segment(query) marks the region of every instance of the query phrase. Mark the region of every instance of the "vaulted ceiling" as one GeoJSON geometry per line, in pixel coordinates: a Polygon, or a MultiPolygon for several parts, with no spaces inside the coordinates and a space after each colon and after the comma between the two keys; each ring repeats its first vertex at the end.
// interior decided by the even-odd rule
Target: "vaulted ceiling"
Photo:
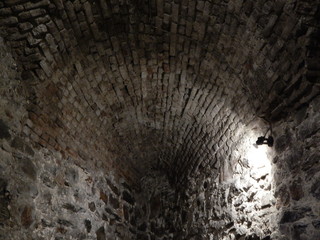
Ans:
{"type": "Polygon", "coordinates": [[[90,164],[110,170],[114,169],[122,175],[133,180],[138,179],[151,169],[165,169],[169,174],[183,179],[203,164],[217,170],[223,160],[232,160],[232,153],[252,122],[261,118],[271,121],[279,120],[282,116],[299,107],[319,93],[319,72],[314,70],[319,66],[320,49],[317,40],[319,36],[319,5],[300,0],[296,1],[211,0],[207,1],[183,0],[179,1],[167,0],[5,0],[0,3],[0,17],[1,35],[12,49],[17,62],[28,102],[25,134],[36,144],[54,149],[82,164],[90,164]]]}

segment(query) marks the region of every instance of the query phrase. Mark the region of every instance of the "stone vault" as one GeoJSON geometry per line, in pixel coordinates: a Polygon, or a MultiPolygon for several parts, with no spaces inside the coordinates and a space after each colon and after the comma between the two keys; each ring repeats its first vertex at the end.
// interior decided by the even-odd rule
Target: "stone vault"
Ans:
{"type": "MultiPolygon", "coordinates": [[[[284,170],[282,159],[306,159],[306,174],[319,175],[319,157],[309,160],[319,148],[313,141],[319,138],[319,58],[320,54],[319,39],[319,2],[303,0],[288,1],[214,0],[207,1],[183,0],[2,0],[0,4],[0,31],[3,56],[2,63],[3,129],[10,128],[2,138],[9,142],[11,155],[18,151],[34,156],[34,152],[42,154],[38,158],[53,166],[61,164],[67,169],[74,165],[79,175],[61,174],[80,188],[98,170],[97,176],[112,176],[111,179],[97,179],[98,198],[114,210],[103,210],[113,217],[106,217],[108,226],[122,218],[122,228],[129,229],[133,225],[135,229],[116,239],[178,239],[250,239],[273,239],[270,229],[300,237],[291,239],[316,239],[319,235],[319,212],[312,208],[282,210],[286,207],[302,207],[307,200],[302,197],[299,185],[311,186],[304,195],[319,199],[319,186],[314,178],[306,179],[294,169],[291,161],[284,170]],[[269,128],[270,123],[273,127],[276,140],[275,150],[270,152],[275,175],[253,174],[239,168],[247,169],[245,157],[253,142],[269,128]],[[271,201],[258,205],[259,210],[273,209],[256,219],[244,219],[245,227],[241,225],[240,207],[228,212],[237,204],[241,206],[250,200],[244,186],[251,181],[240,182],[247,176],[254,181],[252,191],[261,193],[260,200],[264,198],[271,201]],[[272,221],[263,223],[267,231],[258,232],[260,222],[274,213],[285,215],[274,221],[288,227],[267,229],[272,221]],[[295,228],[294,224],[304,212],[310,214],[305,227],[295,228]],[[302,150],[294,145],[294,139],[302,142],[302,150]],[[288,180],[288,186],[281,185],[280,176],[288,180]],[[125,206],[133,205],[139,210],[123,210],[125,206]],[[14,102],[14,107],[8,107],[7,102],[14,102]],[[104,192],[105,187],[110,190],[110,196],[104,192]],[[228,199],[238,198],[237,203],[228,199]],[[141,218],[134,222],[131,218],[141,218]]],[[[20,220],[26,228],[34,225],[39,195],[35,195],[36,206],[24,206],[14,214],[23,216],[20,220]]],[[[21,169],[34,181],[46,170],[44,164],[27,160],[21,169]],[[39,166],[39,172],[27,172],[27,164],[39,166]]],[[[100,240],[113,235],[115,230],[108,231],[87,217],[86,229],[96,228],[94,236],[100,240]]],[[[81,212],[76,205],[62,205],[71,213],[81,212]]],[[[76,233],[61,229],[57,232],[68,237],[76,233]]],[[[49,172],[48,178],[56,176],[57,172],[49,172]]],[[[91,191],[82,188],[84,196],[91,191]]],[[[72,226],[64,222],[64,229],[72,226]]],[[[252,212],[254,207],[243,207],[252,212]]],[[[90,234],[82,239],[92,239],[90,234]]]]}

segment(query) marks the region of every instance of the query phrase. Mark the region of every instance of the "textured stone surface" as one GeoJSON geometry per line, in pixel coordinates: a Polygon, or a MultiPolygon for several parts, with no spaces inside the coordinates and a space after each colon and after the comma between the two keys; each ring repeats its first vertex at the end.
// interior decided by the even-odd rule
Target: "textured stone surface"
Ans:
{"type": "MultiPolygon", "coordinates": [[[[230,155],[234,149],[233,144],[221,136],[233,135],[232,129],[238,128],[239,121],[246,124],[257,114],[269,119],[277,119],[294,109],[301,107],[319,93],[317,63],[317,5],[310,10],[308,2],[300,0],[295,3],[271,1],[266,3],[254,1],[182,1],[178,3],[171,1],[56,1],[40,1],[5,2],[0,6],[2,34],[12,48],[27,89],[26,96],[28,100],[28,118],[25,125],[25,132],[32,140],[42,146],[59,151],[64,155],[76,158],[78,162],[90,164],[86,159],[93,159],[95,165],[109,169],[111,165],[128,178],[140,178],[148,169],[156,167],[158,156],[175,167],[169,169],[173,175],[187,175],[208,159],[213,166],[219,154],[230,155]],[[219,151],[213,148],[216,142],[219,138],[219,151]]],[[[310,122],[300,128],[300,135],[309,134],[315,123],[310,122]]]]}
{"type": "Polygon", "coordinates": [[[226,1],[182,1],[144,0],[140,1],[38,0],[5,0],[0,3],[0,47],[0,175],[6,185],[0,196],[0,238],[22,239],[105,239],[219,239],[223,240],[268,239],[319,239],[319,140],[320,118],[319,25],[319,3],[304,0],[286,1],[226,1]],[[257,156],[259,148],[251,146],[264,133],[272,122],[275,145],[266,156],[257,156]]]}

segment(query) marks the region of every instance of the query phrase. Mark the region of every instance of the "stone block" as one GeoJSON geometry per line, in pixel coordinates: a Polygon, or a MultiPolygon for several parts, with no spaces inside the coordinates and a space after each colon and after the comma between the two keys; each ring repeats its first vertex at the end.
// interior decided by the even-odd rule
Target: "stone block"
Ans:
{"type": "Polygon", "coordinates": [[[280,222],[280,224],[289,223],[297,221],[301,219],[311,212],[311,208],[309,207],[296,207],[290,210],[287,210],[283,212],[280,222]]]}
{"type": "Polygon", "coordinates": [[[118,209],[120,206],[119,200],[111,194],[109,194],[109,202],[111,206],[115,209],[118,209]]]}
{"type": "Polygon", "coordinates": [[[25,206],[21,214],[21,222],[22,226],[26,228],[30,227],[30,226],[33,222],[34,221],[33,218],[32,213],[33,215],[33,208],[30,206],[25,206]]]}
{"type": "Polygon", "coordinates": [[[0,20],[0,25],[8,25],[8,26],[17,24],[18,22],[18,18],[16,17],[11,16],[11,17],[4,18],[0,20]]]}
{"type": "Polygon", "coordinates": [[[106,204],[108,204],[108,197],[101,189],[100,191],[100,199],[106,204]]]}
{"type": "Polygon", "coordinates": [[[96,208],[95,203],[94,202],[90,202],[88,205],[89,208],[91,212],[95,212],[96,208]]]}
{"type": "Polygon", "coordinates": [[[313,196],[314,197],[319,200],[320,200],[320,180],[318,177],[314,183],[311,188],[311,193],[313,196]]]}
{"type": "Polygon", "coordinates": [[[289,187],[290,194],[292,199],[297,201],[298,200],[299,200],[304,196],[304,192],[302,186],[302,181],[300,178],[296,180],[292,182],[292,183],[289,187]]]}

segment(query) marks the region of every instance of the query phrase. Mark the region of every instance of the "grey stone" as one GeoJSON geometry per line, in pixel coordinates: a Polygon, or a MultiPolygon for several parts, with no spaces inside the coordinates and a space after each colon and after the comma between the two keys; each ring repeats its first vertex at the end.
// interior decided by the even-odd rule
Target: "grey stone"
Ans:
{"type": "Polygon", "coordinates": [[[290,194],[292,199],[295,200],[299,200],[304,196],[304,192],[302,186],[302,181],[300,178],[296,180],[292,182],[292,183],[289,187],[290,194]]]}
{"type": "Polygon", "coordinates": [[[310,169],[314,166],[320,162],[320,153],[316,152],[315,152],[311,154],[310,154],[304,162],[303,161],[302,168],[305,172],[306,171],[310,169]]]}
{"type": "Polygon", "coordinates": [[[278,153],[282,152],[291,145],[291,140],[290,135],[286,134],[285,134],[277,138],[276,139],[275,144],[275,148],[278,153]]]}
{"type": "Polygon", "coordinates": [[[24,142],[21,138],[17,137],[15,137],[12,142],[11,145],[11,147],[15,148],[23,152],[24,152],[24,142]]]}
{"type": "Polygon", "coordinates": [[[17,137],[15,137],[12,142],[11,144],[11,148],[12,147],[20,151],[28,154],[29,155],[33,156],[34,154],[34,152],[32,148],[24,142],[21,138],[17,137]]]}
{"type": "Polygon", "coordinates": [[[312,221],[313,226],[317,229],[320,229],[320,219],[318,220],[316,220],[312,221]]]}
{"type": "Polygon", "coordinates": [[[303,141],[308,138],[312,136],[315,132],[319,130],[320,126],[320,114],[313,116],[302,122],[298,128],[298,132],[299,140],[303,141]]]}
{"type": "Polygon", "coordinates": [[[309,207],[302,207],[298,208],[294,208],[293,210],[284,211],[284,212],[281,218],[280,222],[281,224],[294,222],[302,218],[307,214],[311,212],[311,208],[309,207]]]}
{"type": "Polygon", "coordinates": [[[22,171],[30,178],[35,181],[37,177],[37,174],[36,167],[30,159],[26,158],[22,158],[21,160],[20,158],[20,163],[22,171]]]}
{"type": "Polygon", "coordinates": [[[65,172],[65,176],[67,181],[68,181],[69,184],[75,184],[77,183],[79,179],[79,175],[77,170],[73,168],[68,169],[70,168],[68,168],[65,172]]]}
{"type": "Polygon", "coordinates": [[[10,213],[8,207],[9,202],[6,199],[0,198],[0,225],[5,223],[6,221],[10,219],[10,213]]]}
{"type": "Polygon", "coordinates": [[[57,222],[59,222],[57,223],[63,226],[68,227],[74,226],[73,225],[73,223],[65,219],[59,218],[57,222]]]}
{"type": "Polygon", "coordinates": [[[314,197],[319,200],[320,200],[320,179],[316,179],[316,180],[312,186],[311,188],[311,192],[314,197]]]}
{"type": "Polygon", "coordinates": [[[72,205],[74,204],[72,204],[68,203],[64,204],[61,206],[69,211],[76,213],[82,210],[82,208],[78,206],[72,205]]]}
{"type": "Polygon", "coordinates": [[[45,185],[50,188],[54,188],[56,185],[56,184],[53,180],[48,172],[43,172],[40,176],[40,178],[45,185]]]}

